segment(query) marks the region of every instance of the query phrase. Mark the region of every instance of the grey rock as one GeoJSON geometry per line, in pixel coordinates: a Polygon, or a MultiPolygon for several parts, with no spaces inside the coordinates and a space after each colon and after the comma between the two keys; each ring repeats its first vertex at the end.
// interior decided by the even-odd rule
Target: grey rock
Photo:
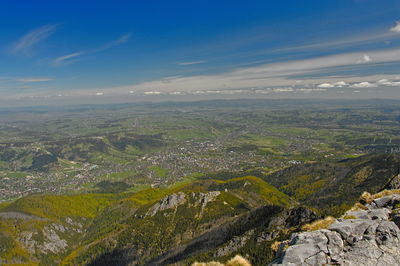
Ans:
{"type": "Polygon", "coordinates": [[[53,225],[52,223],[52,227],[56,230],[63,233],[67,231],[67,230],[62,224],[58,224],[54,223],[53,225]]]}
{"type": "Polygon", "coordinates": [[[400,226],[400,214],[398,213],[393,214],[391,215],[391,219],[399,228],[400,226]]]}
{"type": "Polygon", "coordinates": [[[36,241],[34,241],[32,237],[33,237],[34,232],[32,231],[25,231],[21,232],[18,239],[19,241],[30,253],[35,254],[35,245],[37,244],[36,241]]]}
{"type": "Polygon", "coordinates": [[[50,226],[45,226],[43,229],[43,234],[45,238],[45,241],[39,247],[42,253],[47,254],[48,252],[57,253],[64,251],[67,249],[68,245],[66,240],[60,238],[53,228],[48,227],[50,226]]]}
{"type": "Polygon", "coordinates": [[[196,200],[194,204],[196,206],[200,204],[201,204],[201,208],[200,213],[196,216],[198,217],[202,217],[203,214],[208,203],[212,202],[213,201],[221,194],[220,191],[210,191],[212,192],[208,192],[204,193],[202,192],[196,193],[192,192],[192,197],[196,200]]]}
{"type": "Polygon", "coordinates": [[[220,191],[212,191],[210,192],[204,193],[200,192],[198,195],[199,199],[198,202],[203,206],[201,207],[205,207],[209,202],[213,201],[220,195],[220,191]]]}
{"type": "Polygon", "coordinates": [[[322,229],[311,232],[305,232],[293,234],[290,239],[278,248],[282,251],[285,244],[289,245],[286,250],[278,253],[276,259],[269,265],[344,265],[355,266],[361,265],[365,266],[374,265],[400,265],[400,231],[398,226],[393,222],[389,220],[391,216],[391,210],[398,201],[400,195],[394,194],[380,199],[376,199],[373,203],[367,206],[368,210],[350,211],[345,214],[357,217],[354,219],[339,219],[327,229],[322,229]]]}
{"type": "Polygon", "coordinates": [[[254,230],[250,230],[243,235],[241,236],[237,236],[233,238],[224,246],[216,250],[214,257],[220,257],[228,255],[236,251],[240,248],[244,246],[250,238],[254,232],[254,230]]]}
{"type": "Polygon", "coordinates": [[[391,212],[389,209],[385,208],[379,208],[377,209],[367,210],[349,211],[345,213],[345,217],[346,215],[350,216],[354,216],[359,219],[369,219],[374,220],[378,219],[379,220],[386,220],[388,219],[391,212]]]}
{"type": "Polygon", "coordinates": [[[390,204],[391,200],[392,202],[392,198],[391,196],[388,196],[380,198],[374,200],[373,202],[375,203],[378,208],[385,207],[390,204]]]}
{"type": "Polygon", "coordinates": [[[376,202],[372,202],[370,203],[365,205],[366,208],[370,210],[373,210],[378,208],[375,203],[376,202]]]}
{"type": "Polygon", "coordinates": [[[156,214],[161,211],[174,208],[186,202],[186,197],[185,193],[181,192],[177,192],[179,193],[169,195],[161,200],[150,208],[146,215],[154,216],[156,214]]]}
{"type": "Polygon", "coordinates": [[[286,250],[282,259],[278,265],[298,265],[302,264],[305,265],[309,264],[314,265],[320,265],[328,263],[326,254],[328,253],[328,239],[325,234],[321,231],[316,231],[312,232],[300,233],[293,234],[289,242],[289,246],[286,250]]]}
{"type": "Polygon", "coordinates": [[[400,187],[400,174],[398,175],[392,179],[389,183],[385,188],[386,189],[399,189],[400,187]]]}

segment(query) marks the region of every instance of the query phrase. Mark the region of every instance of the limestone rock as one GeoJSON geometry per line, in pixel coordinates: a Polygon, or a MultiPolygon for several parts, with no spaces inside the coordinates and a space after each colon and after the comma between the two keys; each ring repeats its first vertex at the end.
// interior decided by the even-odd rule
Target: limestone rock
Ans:
{"type": "Polygon", "coordinates": [[[45,242],[41,245],[40,249],[43,253],[47,254],[49,252],[56,253],[64,251],[68,246],[67,241],[63,239],[61,239],[57,233],[56,234],[55,230],[47,226],[45,226],[43,230],[43,234],[45,238],[45,242]]]}
{"type": "Polygon", "coordinates": [[[151,207],[147,213],[147,215],[153,216],[159,212],[165,210],[174,208],[186,202],[186,197],[185,193],[181,192],[177,192],[179,193],[172,194],[167,196],[151,207]]]}
{"type": "Polygon", "coordinates": [[[343,217],[353,217],[353,219],[339,219],[328,228],[310,232],[305,232],[293,234],[289,240],[281,244],[276,259],[269,265],[347,265],[351,266],[361,265],[365,266],[372,265],[400,265],[400,232],[399,228],[391,219],[397,217],[397,214],[392,214],[393,210],[398,203],[400,198],[400,194],[393,194],[376,199],[370,204],[365,204],[365,210],[348,211],[343,217]],[[286,249],[284,245],[289,245],[286,249]]]}

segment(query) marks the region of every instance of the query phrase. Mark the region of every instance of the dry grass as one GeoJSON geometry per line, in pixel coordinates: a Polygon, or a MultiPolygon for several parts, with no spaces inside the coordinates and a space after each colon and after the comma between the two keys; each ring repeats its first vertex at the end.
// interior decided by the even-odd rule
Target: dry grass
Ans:
{"type": "Polygon", "coordinates": [[[277,241],[275,241],[271,246],[272,251],[276,252],[274,253],[278,252],[279,248],[282,243],[283,242],[277,241]]]}
{"type": "Polygon", "coordinates": [[[372,200],[372,195],[368,192],[363,192],[361,196],[360,197],[359,201],[362,203],[371,203],[373,199],[372,200]]]}
{"type": "Polygon", "coordinates": [[[354,211],[365,210],[369,209],[364,205],[362,204],[357,202],[357,203],[354,204],[352,208],[349,209],[349,211],[354,211]]]}
{"type": "Polygon", "coordinates": [[[380,192],[373,195],[367,192],[365,192],[361,195],[360,200],[361,203],[370,203],[374,200],[383,197],[395,194],[400,194],[400,189],[396,189],[394,190],[384,190],[380,192]]]}
{"type": "Polygon", "coordinates": [[[372,195],[373,200],[379,198],[395,194],[400,194],[400,189],[395,189],[397,190],[384,190],[376,194],[372,195]]]}
{"type": "Polygon", "coordinates": [[[315,221],[315,222],[308,224],[303,225],[301,229],[304,231],[315,231],[320,229],[324,229],[328,228],[331,224],[335,222],[337,220],[333,217],[329,216],[324,219],[315,221]]]}
{"type": "Polygon", "coordinates": [[[211,261],[213,262],[202,263],[196,262],[191,265],[192,266],[225,266],[225,265],[219,262],[211,261]]]}
{"type": "Polygon", "coordinates": [[[240,255],[236,255],[235,257],[230,260],[226,263],[226,266],[251,266],[250,262],[241,256],[240,255]]]}
{"type": "Polygon", "coordinates": [[[344,219],[357,219],[357,217],[353,215],[345,215],[341,217],[344,219]]]}
{"type": "Polygon", "coordinates": [[[250,262],[241,256],[240,255],[236,255],[235,257],[231,259],[225,264],[223,264],[219,262],[215,262],[215,261],[203,263],[202,261],[201,263],[197,262],[194,263],[190,266],[251,266],[250,262]]]}

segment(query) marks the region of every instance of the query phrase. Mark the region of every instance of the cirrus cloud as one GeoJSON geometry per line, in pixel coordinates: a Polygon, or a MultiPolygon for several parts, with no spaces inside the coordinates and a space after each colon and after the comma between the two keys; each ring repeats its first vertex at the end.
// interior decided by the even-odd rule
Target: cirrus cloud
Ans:
{"type": "Polygon", "coordinates": [[[53,80],[52,78],[42,77],[32,77],[30,78],[21,78],[16,80],[16,81],[21,82],[27,83],[36,82],[45,82],[53,80]]]}
{"type": "Polygon", "coordinates": [[[123,35],[119,38],[104,45],[94,49],[85,51],[79,51],[75,52],[55,58],[52,62],[53,67],[54,66],[59,66],[71,64],[76,62],[79,61],[79,57],[90,54],[94,54],[100,52],[110,49],[114,47],[125,43],[130,39],[131,35],[130,33],[127,34],[123,35]]]}
{"type": "Polygon", "coordinates": [[[12,48],[12,52],[16,54],[21,54],[26,56],[30,56],[33,48],[35,46],[39,43],[44,41],[45,40],[56,31],[57,25],[55,24],[48,24],[32,30],[27,33],[24,35],[14,44],[12,48]]]}

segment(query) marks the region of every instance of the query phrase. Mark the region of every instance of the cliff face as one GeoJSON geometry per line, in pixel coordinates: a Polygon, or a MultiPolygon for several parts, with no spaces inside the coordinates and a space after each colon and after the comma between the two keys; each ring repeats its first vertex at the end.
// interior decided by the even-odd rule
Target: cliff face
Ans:
{"type": "Polygon", "coordinates": [[[282,242],[279,246],[276,259],[269,265],[400,265],[400,190],[388,190],[372,196],[364,192],[362,199],[352,209],[347,212],[339,219],[332,219],[331,224],[326,228],[308,232],[294,233],[289,240],[282,242]]]}

